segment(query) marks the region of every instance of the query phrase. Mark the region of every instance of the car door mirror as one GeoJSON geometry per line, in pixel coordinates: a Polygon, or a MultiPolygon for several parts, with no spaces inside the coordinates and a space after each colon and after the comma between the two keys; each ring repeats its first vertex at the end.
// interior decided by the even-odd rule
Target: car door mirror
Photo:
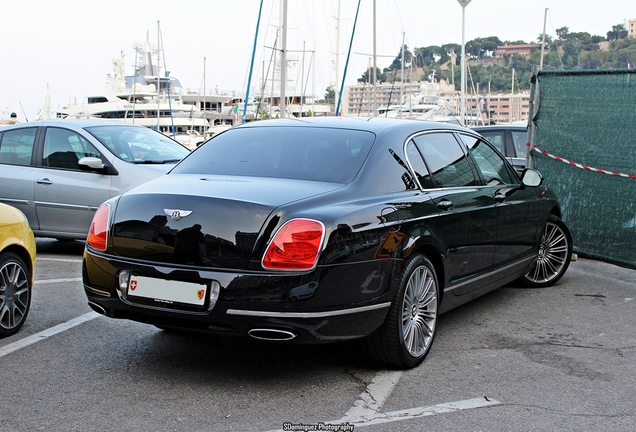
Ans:
{"type": "Polygon", "coordinates": [[[81,169],[86,169],[94,171],[102,171],[106,168],[103,162],[100,158],[94,157],[83,157],[77,162],[81,169]]]}
{"type": "Polygon", "coordinates": [[[526,168],[523,172],[521,180],[524,185],[530,187],[535,187],[540,185],[543,181],[543,177],[540,172],[536,170],[531,168],[526,168]]]}

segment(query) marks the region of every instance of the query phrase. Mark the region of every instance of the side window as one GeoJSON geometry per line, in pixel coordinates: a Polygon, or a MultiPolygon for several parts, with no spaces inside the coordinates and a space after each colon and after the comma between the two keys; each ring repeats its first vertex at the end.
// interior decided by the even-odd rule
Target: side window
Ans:
{"type": "Polygon", "coordinates": [[[411,140],[407,145],[406,155],[411,166],[422,188],[426,189],[434,187],[433,181],[423,160],[421,155],[414,142],[411,140]]]}
{"type": "Polygon", "coordinates": [[[435,183],[436,187],[457,187],[474,186],[479,184],[471,167],[468,158],[452,133],[433,133],[431,134],[424,134],[414,138],[417,147],[424,158],[435,183]]]}
{"type": "Polygon", "coordinates": [[[32,128],[24,128],[12,130],[4,132],[0,138],[0,163],[16,165],[24,165],[26,166],[31,164],[37,129],[36,126],[32,128]]]}
{"type": "Polygon", "coordinates": [[[43,162],[43,166],[48,167],[80,170],[78,160],[84,157],[96,157],[101,158],[99,152],[85,138],[74,132],[63,128],[48,128],[46,132],[44,143],[43,162]]]}
{"type": "Polygon", "coordinates": [[[501,130],[497,131],[480,131],[479,133],[483,136],[494,146],[503,154],[505,154],[505,131],[501,130]]]}
{"type": "Polygon", "coordinates": [[[527,153],[527,131],[511,131],[512,139],[516,154],[516,157],[525,158],[527,153]]]}
{"type": "Polygon", "coordinates": [[[476,138],[461,134],[463,140],[468,146],[469,152],[472,156],[483,178],[487,185],[508,184],[517,183],[513,181],[504,158],[485,142],[476,138]]]}

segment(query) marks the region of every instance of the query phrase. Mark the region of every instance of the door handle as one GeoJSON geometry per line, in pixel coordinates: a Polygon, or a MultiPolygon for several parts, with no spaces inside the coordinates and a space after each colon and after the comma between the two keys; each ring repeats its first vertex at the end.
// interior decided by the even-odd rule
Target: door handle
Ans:
{"type": "Polygon", "coordinates": [[[502,193],[496,193],[494,196],[494,200],[499,203],[501,203],[505,201],[506,199],[506,195],[502,193]]]}
{"type": "Polygon", "coordinates": [[[38,179],[37,178],[36,183],[40,184],[47,185],[53,184],[54,183],[47,178],[42,178],[44,179],[38,179]]]}
{"type": "Polygon", "coordinates": [[[452,209],[453,208],[453,204],[451,201],[445,200],[443,200],[436,204],[437,208],[443,211],[448,211],[452,209]]]}

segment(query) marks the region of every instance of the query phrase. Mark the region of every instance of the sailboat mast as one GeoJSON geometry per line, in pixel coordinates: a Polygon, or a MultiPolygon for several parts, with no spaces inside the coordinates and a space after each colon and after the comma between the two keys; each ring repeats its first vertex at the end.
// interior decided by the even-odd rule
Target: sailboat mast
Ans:
{"type": "Polygon", "coordinates": [[[376,96],[377,78],[377,69],[376,38],[376,0],[373,0],[373,89],[372,87],[373,95],[373,116],[376,116],[377,112],[377,100],[376,96]]]}
{"type": "Polygon", "coordinates": [[[548,8],[545,8],[544,15],[543,31],[542,36],[541,52],[540,61],[540,70],[544,69],[543,68],[544,54],[545,43],[546,33],[546,26],[547,14],[548,8]]]}
{"type": "Polygon", "coordinates": [[[341,25],[340,22],[341,16],[340,18],[341,10],[341,0],[338,0],[338,8],[337,25],[336,44],[335,75],[335,87],[334,87],[336,98],[335,102],[335,106],[339,106],[339,99],[340,95],[338,91],[339,85],[339,67],[340,45],[340,29],[341,25]]]}
{"type": "Polygon", "coordinates": [[[342,94],[344,90],[344,85],[347,73],[348,66],[352,49],[353,39],[355,34],[359,13],[361,0],[358,0],[358,3],[355,17],[348,51],[344,69],[343,74],[343,78],[340,85],[338,103],[336,106],[335,114],[336,116],[340,115],[340,107],[342,98],[342,94]]]}
{"type": "Polygon", "coordinates": [[[306,41],[303,41],[303,51],[301,63],[301,92],[300,107],[300,111],[299,116],[302,117],[304,100],[305,96],[305,91],[306,89],[304,85],[304,81],[305,61],[305,53],[306,41]]]}
{"type": "Polygon", "coordinates": [[[283,0],[282,25],[282,37],[281,60],[281,78],[280,101],[280,118],[286,118],[286,69],[287,68],[286,61],[287,28],[287,0],[283,0]]]}
{"type": "Polygon", "coordinates": [[[159,39],[160,41],[159,34],[159,20],[157,23],[157,64],[156,68],[157,74],[157,101],[156,99],[157,107],[157,123],[156,130],[158,131],[160,130],[159,126],[160,122],[160,97],[161,93],[160,76],[160,56],[159,39]]]}
{"type": "Polygon", "coordinates": [[[261,0],[258,17],[255,35],[253,45],[252,55],[251,57],[249,75],[248,80],[243,106],[243,113],[242,122],[245,122],[245,118],[247,113],[247,105],[251,83],[252,74],[256,49],[257,39],[260,25],[263,1],[261,0]]]}
{"type": "Polygon", "coordinates": [[[404,103],[404,61],[405,49],[404,45],[405,41],[405,33],[403,32],[402,31],[403,35],[402,45],[401,62],[401,77],[400,100],[400,108],[398,112],[398,117],[402,117],[402,107],[404,103]]]}

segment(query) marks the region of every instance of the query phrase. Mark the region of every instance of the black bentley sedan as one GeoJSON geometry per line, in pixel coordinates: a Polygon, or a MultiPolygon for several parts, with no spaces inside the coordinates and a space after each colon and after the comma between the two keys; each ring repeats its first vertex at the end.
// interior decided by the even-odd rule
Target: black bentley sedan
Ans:
{"type": "Polygon", "coordinates": [[[549,286],[561,278],[568,267],[572,251],[571,238],[558,203],[536,170],[526,169],[520,178],[507,161],[475,132],[458,126],[401,119],[369,119],[333,117],[271,120],[248,123],[220,133],[187,156],[166,175],[108,200],[99,208],[90,227],[83,262],[83,281],[90,308],[109,317],[135,320],[166,329],[192,329],[244,336],[281,343],[315,343],[359,339],[373,358],[392,367],[409,368],[420,364],[431,348],[440,314],[516,279],[533,287],[549,286]]]}

